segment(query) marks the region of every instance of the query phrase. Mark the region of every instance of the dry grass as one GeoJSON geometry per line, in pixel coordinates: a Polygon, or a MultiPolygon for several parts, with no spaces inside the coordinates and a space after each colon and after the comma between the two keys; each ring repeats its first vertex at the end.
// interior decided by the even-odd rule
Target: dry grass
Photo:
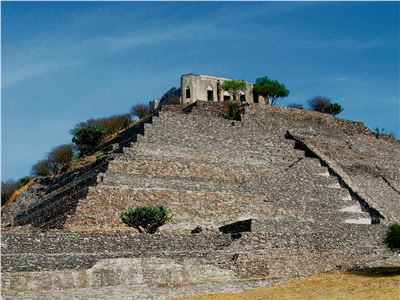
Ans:
{"type": "Polygon", "coordinates": [[[311,300],[320,300],[324,299],[341,300],[357,300],[361,299],[382,300],[400,300],[400,268],[392,268],[393,273],[387,270],[369,271],[364,271],[349,273],[343,273],[329,274],[314,276],[304,280],[295,280],[273,287],[255,289],[238,293],[218,294],[203,296],[179,298],[181,300],[202,300],[206,299],[211,300],[257,300],[280,299],[311,300]]]}
{"type": "Polygon", "coordinates": [[[35,179],[33,179],[31,180],[21,187],[13,192],[9,197],[3,207],[10,204],[14,202],[21,193],[25,191],[30,187],[36,183],[35,179]]]}

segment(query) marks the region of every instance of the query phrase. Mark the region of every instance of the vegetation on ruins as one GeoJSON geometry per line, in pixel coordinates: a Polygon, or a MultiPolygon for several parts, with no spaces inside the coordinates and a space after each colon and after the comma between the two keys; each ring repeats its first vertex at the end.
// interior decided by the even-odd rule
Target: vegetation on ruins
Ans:
{"type": "Polygon", "coordinates": [[[222,89],[232,94],[233,96],[233,100],[238,101],[240,100],[240,93],[245,91],[246,89],[246,83],[242,80],[227,80],[226,82],[225,80],[221,86],[222,89]]]}
{"type": "Polygon", "coordinates": [[[163,225],[172,218],[172,214],[170,210],[163,206],[139,206],[135,208],[131,208],[126,212],[121,215],[121,219],[123,223],[138,230],[141,233],[145,232],[150,234],[155,233],[158,228],[163,225]]]}
{"type": "Polygon", "coordinates": [[[378,139],[383,139],[396,140],[394,133],[390,133],[388,132],[383,128],[376,127],[376,128],[372,130],[372,134],[378,139]]]}
{"type": "Polygon", "coordinates": [[[69,165],[74,157],[75,148],[73,144],[62,144],[52,149],[47,158],[50,162],[52,171],[59,170],[61,170],[69,165]]]}
{"type": "Polygon", "coordinates": [[[91,126],[84,128],[80,128],[73,137],[72,142],[76,144],[78,148],[81,157],[86,154],[92,151],[96,147],[100,144],[107,134],[107,129],[104,127],[91,126]]]}
{"type": "Polygon", "coordinates": [[[132,107],[130,111],[130,112],[133,117],[137,117],[140,119],[141,119],[151,114],[151,110],[149,106],[144,104],[137,104],[133,106],[132,107]]]}
{"type": "Polygon", "coordinates": [[[343,108],[337,103],[332,103],[330,99],[326,97],[320,96],[316,96],[314,97],[308,101],[309,106],[311,110],[319,112],[333,115],[337,115],[343,111],[343,108]]]}
{"type": "Polygon", "coordinates": [[[292,108],[300,109],[304,109],[304,108],[303,104],[299,103],[290,103],[292,104],[288,104],[287,107],[292,108]]]}
{"type": "Polygon", "coordinates": [[[79,151],[80,157],[90,152],[99,145],[100,145],[106,136],[113,134],[121,130],[128,128],[132,123],[131,118],[129,114],[119,114],[117,115],[113,115],[109,117],[104,118],[92,119],[76,124],[70,132],[73,136],[72,142],[75,143],[79,151]]]}
{"type": "Polygon", "coordinates": [[[4,205],[7,201],[11,194],[22,186],[21,181],[9,180],[5,182],[2,182],[1,185],[1,205],[4,205]]]}
{"type": "Polygon", "coordinates": [[[31,173],[34,176],[46,176],[50,174],[51,172],[51,164],[49,160],[47,159],[41,159],[43,160],[39,160],[37,163],[32,166],[31,173]]]}
{"type": "Polygon", "coordinates": [[[240,121],[241,119],[241,114],[243,109],[237,102],[233,101],[225,101],[223,105],[222,112],[221,114],[223,118],[231,120],[236,120],[240,121]]]}
{"type": "Polygon", "coordinates": [[[393,224],[388,227],[388,228],[385,239],[384,241],[388,248],[389,248],[394,251],[399,251],[400,253],[400,224],[396,223],[393,224]]]}
{"type": "Polygon", "coordinates": [[[268,98],[270,102],[271,105],[275,105],[277,101],[281,98],[287,97],[289,95],[289,91],[285,86],[285,85],[275,80],[272,80],[265,76],[266,77],[257,78],[253,89],[256,95],[260,95],[268,98]]]}

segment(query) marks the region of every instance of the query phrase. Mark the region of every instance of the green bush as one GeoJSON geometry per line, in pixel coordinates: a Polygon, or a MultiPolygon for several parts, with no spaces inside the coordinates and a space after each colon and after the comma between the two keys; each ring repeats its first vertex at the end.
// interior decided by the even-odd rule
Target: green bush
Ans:
{"type": "Polygon", "coordinates": [[[168,221],[172,218],[172,214],[170,210],[162,206],[139,206],[135,208],[131,208],[126,212],[121,215],[121,221],[130,227],[136,228],[139,232],[155,233],[157,229],[168,221]]]}
{"type": "Polygon", "coordinates": [[[392,250],[396,251],[400,251],[400,224],[396,223],[389,226],[387,231],[386,236],[384,241],[387,246],[392,250]]]}
{"type": "Polygon", "coordinates": [[[319,112],[333,115],[337,115],[343,111],[343,108],[337,103],[332,103],[330,99],[326,97],[318,96],[314,97],[308,101],[309,106],[311,110],[319,112]]]}
{"type": "Polygon", "coordinates": [[[91,127],[80,128],[75,134],[72,140],[73,144],[74,142],[78,147],[81,156],[91,151],[102,142],[102,141],[107,134],[107,130],[105,127],[101,127],[89,126],[91,127]]]}
{"type": "Polygon", "coordinates": [[[22,185],[24,185],[28,183],[29,181],[33,179],[33,177],[31,176],[26,176],[24,177],[20,179],[19,178],[19,183],[22,185]]]}
{"type": "Polygon", "coordinates": [[[34,166],[33,164],[32,169],[31,174],[34,176],[46,176],[50,174],[52,169],[52,167],[50,161],[46,159],[45,159],[38,161],[34,166]]]}

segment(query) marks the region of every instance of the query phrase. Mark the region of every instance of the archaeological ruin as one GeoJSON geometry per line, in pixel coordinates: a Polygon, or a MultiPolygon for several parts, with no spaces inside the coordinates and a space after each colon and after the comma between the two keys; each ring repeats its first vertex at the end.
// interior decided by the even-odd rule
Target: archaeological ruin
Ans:
{"type": "MultiPolygon", "coordinates": [[[[233,100],[233,95],[228,91],[224,91],[221,86],[226,81],[230,81],[231,79],[206,75],[186,74],[181,76],[181,86],[178,88],[174,87],[169,90],[159,99],[154,100],[150,102],[150,106],[156,108],[163,105],[180,104],[187,105],[197,101],[218,102],[233,100]]],[[[253,84],[246,82],[245,81],[246,89],[240,92],[240,103],[258,103],[261,105],[268,105],[269,103],[267,98],[260,95],[256,95],[253,91],[253,84]]]]}
{"type": "Polygon", "coordinates": [[[179,296],[242,290],[269,285],[289,279],[363,266],[379,261],[398,259],[382,242],[388,224],[400,221],[400,142],[377,138],[362,124],[311,111],[255,104],[250,83],[243,97],[247,105],[239,121],[221,118],[225,94],[217,88],[223,79],[193,75],[183,75],[180,90],[172,90],[162,99],[161,109],[124,131],[97,150],[97,159],[78,169],[50,178],[39,178],[13,202],[2,208],[2,294],[9,299],[132,299],[168,299],[179,296]],[[138,205],[165,205],[173,211],[173,219],[154,234],[141,234],[121,222],[120,213],[138,205]]]}

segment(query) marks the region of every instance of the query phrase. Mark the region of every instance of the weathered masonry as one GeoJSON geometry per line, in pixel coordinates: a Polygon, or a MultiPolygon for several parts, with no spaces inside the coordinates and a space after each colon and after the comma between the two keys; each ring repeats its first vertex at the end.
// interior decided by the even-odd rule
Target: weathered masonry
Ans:
{"type": "MultiPolygon", "coordinates": [[[[228,91],[222,90],[222,84],[230,79],[205,75],[186,74],[181,76],[181,87],[177,88],[173,87],[162,96],[159,100],[150,101],[150,107],[158,107],[159,105],[174,104],[189,104],[197,101],[218,102],[230,100],[233,100],[233,95],[228,91]]],[[[262,105],[266,105],[270,102],[265,97],[257,95],[253,92],[253,84],[246,82],[246,89],[240,93],[240,101],[248,103],[258,103],[262,105]]]]}

